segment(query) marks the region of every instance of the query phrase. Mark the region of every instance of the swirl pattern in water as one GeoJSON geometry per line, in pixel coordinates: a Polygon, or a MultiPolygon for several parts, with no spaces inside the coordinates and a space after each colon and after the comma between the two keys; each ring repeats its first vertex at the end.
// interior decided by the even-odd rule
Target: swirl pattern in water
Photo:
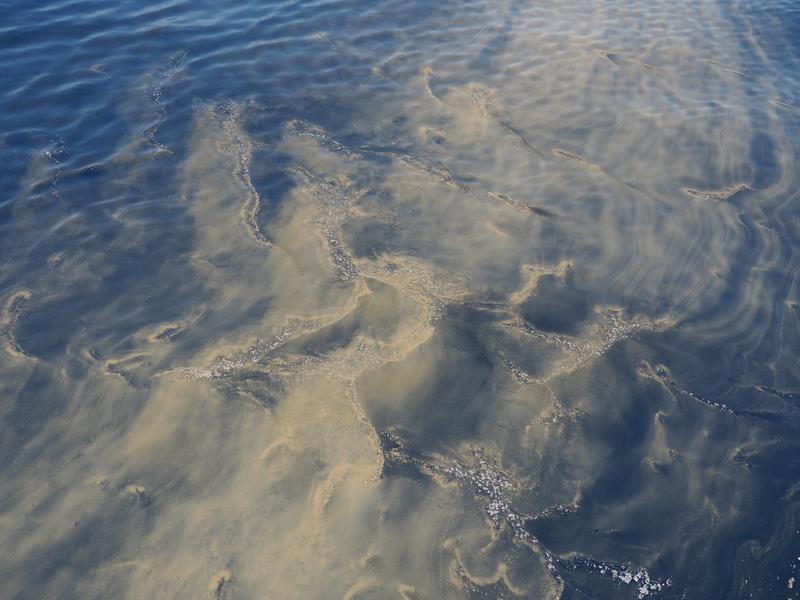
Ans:
{"type": "Polygon", "coordinates": [[[0,504],[0,596],[11,599],[168,598],[251,599],[800,599],[800,5],[789,0],[565,1],[366,2],[359,0],[195,1],[5,0],[0,21],[0,504]]]}

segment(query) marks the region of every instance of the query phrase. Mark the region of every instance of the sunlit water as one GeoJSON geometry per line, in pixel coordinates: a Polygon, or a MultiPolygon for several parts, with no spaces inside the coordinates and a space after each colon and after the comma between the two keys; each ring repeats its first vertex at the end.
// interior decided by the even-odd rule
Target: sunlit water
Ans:
{"type": "Polygon", "coordinates": [[[463,2],[56,1],[2,0],[0,10],[0,591],[2,598],[430,599],[800,598],[800,177],[800,4],[787,0],[463,2]]]}

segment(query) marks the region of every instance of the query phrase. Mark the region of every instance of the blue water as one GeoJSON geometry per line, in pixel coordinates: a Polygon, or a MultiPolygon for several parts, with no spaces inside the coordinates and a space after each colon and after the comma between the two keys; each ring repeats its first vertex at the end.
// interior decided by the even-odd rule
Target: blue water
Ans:
{"type": "Polygon", "coordinates": [[[4,598],[800,598],[800,169],[800,5],[790,1],[438,2],[40,2],[0,0],[0,596],[4,598]]]}

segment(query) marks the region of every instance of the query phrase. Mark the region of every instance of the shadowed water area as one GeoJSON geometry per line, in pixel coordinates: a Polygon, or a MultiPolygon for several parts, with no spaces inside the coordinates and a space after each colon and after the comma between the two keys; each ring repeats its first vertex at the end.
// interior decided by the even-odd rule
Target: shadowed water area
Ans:
{"type": "Polygon", "coordinates": [[[0,0],[0,597],[12,599],[205,598],[214,599],[800,599],[800,6],[791,0],[402,2],[209,0],[148,2],[0,0]]]}

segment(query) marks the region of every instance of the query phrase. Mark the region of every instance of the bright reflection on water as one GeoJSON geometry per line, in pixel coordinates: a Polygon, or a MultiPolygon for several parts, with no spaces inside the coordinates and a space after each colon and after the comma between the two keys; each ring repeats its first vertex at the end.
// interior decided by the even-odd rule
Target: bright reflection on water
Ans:
{"type": "Polygon", "coordinates": [[[789,0],[462,2],[53,1],[4,0],[0,30],[0,570],[3,598],[429,599],[460,598],[798,598],[800,576],[800,195],[800,6],[789,0]]]}

